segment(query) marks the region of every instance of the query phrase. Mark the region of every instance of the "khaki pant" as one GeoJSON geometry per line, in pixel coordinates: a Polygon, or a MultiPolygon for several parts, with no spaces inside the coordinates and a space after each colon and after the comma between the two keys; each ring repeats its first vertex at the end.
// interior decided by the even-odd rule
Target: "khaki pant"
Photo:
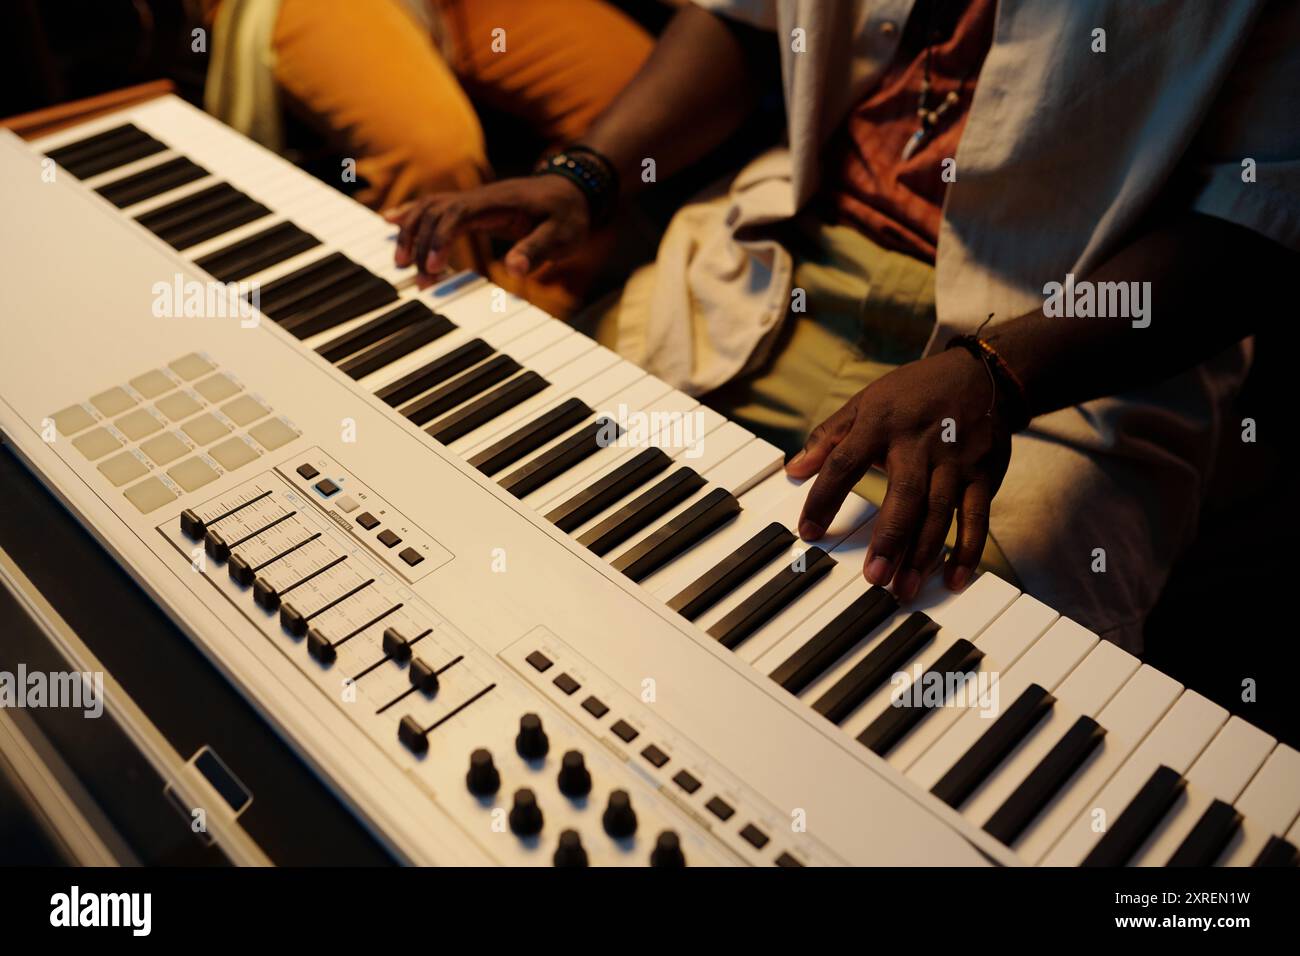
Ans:
{"type": "MultiPolygon", "coordinates": [[[[825,225],[810,217],[803,217],[784,238],[795,259],[794,287],[804,292],[804,312],[790,314],[765,366],[705,396],[705,403],[791,454],[801,448],[809,432],[859,391],[899,365],[920,357],[934,320],[934,270],[931,265],[881,247],[851,227],[825,225]]],[[[991,534],[979,566],[1015,584],[1018,578],[991,534]]],[[[618,304],[596,317],[592,334],[610,348],[617,337],[618,304]]],[[[886,478],[873,470],[856,486],[857,493],[879,504],[884,500],[886,478]]],[[[948,546],[954,543],[955,527],[949,531],[948,546]]]]}

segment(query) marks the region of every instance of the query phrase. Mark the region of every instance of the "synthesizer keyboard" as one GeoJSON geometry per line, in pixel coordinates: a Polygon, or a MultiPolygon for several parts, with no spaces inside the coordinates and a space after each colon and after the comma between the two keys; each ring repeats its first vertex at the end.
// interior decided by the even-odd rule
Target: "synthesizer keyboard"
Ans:
{"type": "MultiPolygon", "coordinates": [[[[0,361],[0,424],[26,463],[397,857],[414,863],[582,865],[985,865],[1295,865],[1300,834],[1300,754],[989,573],[955,596],[934,581],[906,608],[860,577],[875,508],[851,497],[822,541],[806,547],[793,532],[804,490],[783,475],[779,450],[481,277],[463,272],[424,290],[392,260],[393,226],[176,98],[166,97],[28,145],[8,136],[0,149],[11,246],[3,263],[7,347],[0,361]],[[220,318],[182,307],[191,283],[256,291],[257,312],[220,318]],[[899,706],[900,672],[914,679],[899,706]]],[[[234,808],[216,828],[239,826],[234,808]]]]}

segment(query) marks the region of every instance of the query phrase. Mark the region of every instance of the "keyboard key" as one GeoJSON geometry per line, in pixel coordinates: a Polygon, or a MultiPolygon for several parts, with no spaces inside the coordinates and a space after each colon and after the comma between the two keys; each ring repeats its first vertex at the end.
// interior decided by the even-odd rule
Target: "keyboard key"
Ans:
{"type": "Polygon", "coordinates": [[[426,433],[444,445],[448,445],[492,420],[547,388],[549,384],[542,376],[531,370],[526,370],[520,375],[506,382],[434,423],[426,429],[426,433]]]}
{"type": "Polygon", "coordinates": [[[1052,706],[1055,700],[1052,694],[1038,684],[1031,684],[994,722],[977,741],[930,790],[934,794],[954,808],[958,808],[966,799],[1020,741],[1025,737],[1052,706]]]}
{"type": "Polygon", "coordinates": [[[1106,732],[1091,716],[1080,716],[1069,730],[983,826],[984,830],[1005,844],[1011,845],[1024,829],[1059,791],[1101,743],[1106,732]]]}
{"type": "Polygon", "coordinates": [[[294,256],[320,245],[320,240],[290,222],[282,222],[206,255],[196,260],[197,265],[221,282],[231,282],[246,279],[294,256]]]}
{"type": "Polygon", "coordinates": [[[1209,805],[1166,864],[1170,867],[1211,867],[1240,826],[1242,816],[1232,805],[1216,798],[1209,805]]]}
{"type": "Polygon", "coordinates": [[[772,522],[765,527],[693,583],[669,600],[668,606],[692,621],[755,574],[797,540],[795,535],[778,522],[772,522]]]}
{"type": "Polygon", "coordinates": [[[598,555],[604,556],[693,495],[707,484],[706,479],[688,467],[681,467],[582,534],[577,540],[598,555]]]}
{"type": "Polygon", "coordinates": [[[419,300],[410,300],[345,333],[336,336],[315,349],[327,361],[336,362],[408,328],[434,319],[435,313],[419,300]]]}
{"type": "Polygon", "coordinates": [[[771,678],[789,692],[797,695],[824,673],[847,652],[887,620],[898,609],[897,601],[886,588],[872,586],[772,672],[771,678]]]}
{"type": "Polygon", "coordinates": [[[204,177],[209,172],[186,157],[177,157],[134,174],[113,181],[99,187],[96,191],[105,199],[119,208],[124,208],[204,177]]]}
{"type": "Polygon", "coordinates": [[[475,338],[381,388],[375,393],[378,398],[395,408],[415,397],[440,385],[460,373],[484,360],[493,354],[493,348],[481,339],[475,338]]]}
{"type": "Polygon", "coordinates": [[[834,723],[840,723],[877,689],[883,685],[926,645],[932,641],[940,626],[920,611],[912,613],[838,681],[813,703],[813,709],[834,723]]]}
{"type": "Polygon", "coordinates": [[[363,512],[355,518],[357,523],[367,530],[372,530],[380,524],[380,520],[368,512],[363,512]]]}
{"type": "Polygon", "coordinates": [[[792,563],[781,570],[708,629],[708,633],[729,649],[733,650],[758,629],[801,595],[831,569],[836,562],[822,548],[814,546],[809,548],[792,563]]]}
{"type": "Polygon", "coordinates": [[[1177,771],[1162,764],[1152,774],[1117,819],[1113,820],[1103,835],[1080,865],[1087,867],[1123,867],[1142,843],[1165,815],[1184,788],[1187,783],[1177,771]]]}
{"type": "Polygon", "coordinates": [[[390,529],[386,529],[377,534],[377,539],[388,548],[393,548],[403,540],[390,529]]]}
{"type": "Polygon", "coordinates": [[[415,424],[424,425],[520,371],[519,363],[507,355],[499,354],[473,369],[466,372],[401,408],[400,412],[415,424]]]}
{"type": "Polygon", "coordinates": [[[740,513],[740,505],[735,496],[721,487],[710,492],[696,503],[620,555],[613,563],[613,567],[635,581],[639,581],[678,556],[740,513]]]}
{"type": "Polygon", "coordinates": [[[602,418],[591,423],[532,459],[500,481],[501,488],[518,498],[522,498],[554,479],[574,465],[593,455],[622,432],[612,419],[602,418]]]}
{"type": "Polygon", "coordinates": [[[493,475],[539,449],[547,443],[575,426],[592,414],[591,408],[578,398],[570,398],[549,411],[544,413],[471,457],[468,463],[487,475],[493,475]]]}
{"type": "MultiPolygon", "coordinates": [[[[910,706],[893,705],[876,717],[855,739],[878,755],[884,756],[926,717],[934,710],[944,705],[946,700],[931,703],[925,695],[910,706]]],[[[953,685],[955,675],[970,675],[983,657],[983,652],[967,639],[957,639],[923,674],[918,686],[927,687],[926,681],[933,681],[945,688],[953,685]]]]}

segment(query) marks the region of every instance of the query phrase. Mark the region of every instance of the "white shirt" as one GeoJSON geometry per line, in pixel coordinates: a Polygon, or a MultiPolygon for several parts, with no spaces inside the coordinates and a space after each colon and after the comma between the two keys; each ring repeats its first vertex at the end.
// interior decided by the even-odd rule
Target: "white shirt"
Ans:
{"type": "MultiPolygon", "coordinates": [[[[929,348],[977,325],[992,311],[1001,320],[1043,308],[1045,284],[1085,275],[1106,259],[1175,174],[1190,184],[1188,208],[1245,226],[1300,251],[1300,4],[1284,0],[1136,3],[1119,0],[1000,0],[992,46],[982,66],[945,201],[936,262],[937,323],[929,348]]],[[[620,351],[677,386],[702,394],[758,363],[788,313],[792,257],[763,228],[794,215],[816,194],[821,147],[891,61],[913,3],[907,0],[696,0],[700,5],[778,34],[790,145],[767,152],[736,175],[728,197],[683,208],[663,238],[655,269],[632,277],[620,313],[620,351]]],[[[1030,593],[1131,649],[1139,649],[1141,628],[1176,556],[1190,540],[1221,438],[1236,440],[1240,425],[1222,418],[1249,365],[1248,340],[1193,370],[1152,388],[1044,415],[1015,440],[1011,465],[991,514],[998,541],[1030,593]],[[1106,572],[1097,572],[1097,548],[1105,551],[1106,572]]],[[[1151,322],[1178,322],[1154,301],[1151,322]]]]}

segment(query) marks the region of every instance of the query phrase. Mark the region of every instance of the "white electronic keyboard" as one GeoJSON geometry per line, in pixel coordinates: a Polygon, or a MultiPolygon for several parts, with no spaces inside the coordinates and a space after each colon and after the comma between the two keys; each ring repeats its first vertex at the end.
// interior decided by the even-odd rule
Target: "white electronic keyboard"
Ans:
{"type": "MultiPolygon", "coordinates": [[[[0,425],[20,456],[397,858],[415,863],[580,865],[1295,864],[1300,835],[1300,754],[988,573],[954,596],[935,581],[907,608],[860,575],[874,507],[853,497],[817,546],[802,546],[793,531],[804,491],[783,475],[781,451],[473,273],[417,290],[413,270],[393,266],[393,226],[176,98],[165,97],[29,145],[7,136],[0,144],[5,220],[0,425]],[[190,284],[217,281],[259,290],[254,320],[212,316],[212,302],[188,310],[190,284]],[[902,672],[922,691],[893,705],[902,672]]],[[[214,832],[239,827],[234,809],[209,816],[214,832]]]]}

